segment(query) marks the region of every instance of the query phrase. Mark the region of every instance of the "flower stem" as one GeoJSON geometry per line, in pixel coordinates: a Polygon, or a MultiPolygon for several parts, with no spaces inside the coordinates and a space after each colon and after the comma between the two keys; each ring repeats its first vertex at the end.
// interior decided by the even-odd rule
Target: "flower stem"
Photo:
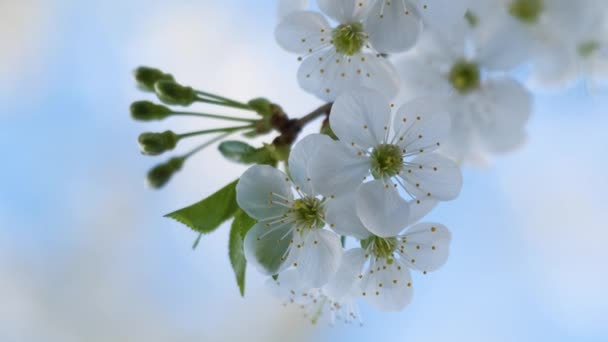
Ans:
{"type": "Polygon", "coordinates": [[[181,139],[199,135],[221,132],[232,132],[247,129],[254,128],[254,126],[252,125],[248,125],[244,126],[230,127],[225,128],[221,128],[205,130],[197,131],[189,133],[186,133],[178,135],[178,139],[181,139]]]}
{"type": "Polygon", "coordinates": [[[253,110],[249,105],[227,98],[213,94],[196,90],[196,94],[198,95],[198,100],[202,102],[212,103],[220,105],[224,105],[232,107],[237,108],[248,110],[253,110]]]}
{"type": "Polygon", "coordinates": [[[197,153],[215,143],[237,132],[235,129],[234,131],[230,131],[220,135],[214,138],[207,141],[181,157],[184,161],[192,156],[197,153]]]}
{"type": "Polygon", "coordinates": [[[242,122],[253,123],[257,120],[251,119],[239,118],[220,115],[214,114],[203,113],[193,112],[171,112],[172,115],[191,116],[210,118],[216,119],[220,119],[230,121],[235,121],[242,122]]]}
{"type": "Polygon", "coordinates": [[[328,103],[316,109],[312,112],[299,119],[298,121],[301,127],[302,127],[314,120],[323,115],[329,115],[332,107],[334,103],[328,103]]]}

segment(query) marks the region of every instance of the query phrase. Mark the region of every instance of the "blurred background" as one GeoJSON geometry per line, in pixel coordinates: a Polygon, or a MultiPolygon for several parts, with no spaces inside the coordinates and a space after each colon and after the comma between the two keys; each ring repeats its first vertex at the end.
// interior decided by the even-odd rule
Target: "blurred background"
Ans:
{"type": "Polygon", "coordinates": [[[486,168],[466,168],[463,194],[457,201],[443,204],[429,217],[450,226],[454,237],[450,259],[441,271],[425,276],[416,276],[415,302],[399,314],[378,313],[362,303],[363,326],[311,326],[296,309],[284,307],[267,293],[263,278],[250,269],[247,275],[247,298],[240,298],[227,257],[228,226],[202,239],[197,251],[190,248],[197,235],[162,215],[202,199],[239,176],[245,168],[223,161],[213,148],[198,154],[166,188],[156,192],[145,187],[144,176],[148,169],[162,160],[141,156],[135,140],[140,132],[171,128],[180,133],[207,123],[176,118],[162,124],[144,125],[131,121],[127,110],[132,101],[150,97],[137,91],[130,73],[137,65],[150,65],[172,72],[183,83],[242,100],[265,96],[283,105],[290,115],[301,116],[320,105],[316,99],[299,90],[296,81],[297,60],[274,44],[275,1],[153,1],[0,0],[0,145],[2,149],[0,200],[0,341],[368,341],[372,340],[425,341],[608,341],[608,268],[607,182],[608,167],[608,96],[605,89],[589,89],[583,85],[564,93],[537,93],[528,142],[520,151],[497,159],[486,168]]]}

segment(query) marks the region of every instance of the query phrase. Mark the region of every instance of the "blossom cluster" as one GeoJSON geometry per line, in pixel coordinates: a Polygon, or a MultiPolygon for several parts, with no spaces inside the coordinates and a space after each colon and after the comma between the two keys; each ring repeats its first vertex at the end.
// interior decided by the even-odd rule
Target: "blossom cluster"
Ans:
{"type": "Polygon", "coordinates": [[[533,107],[529,87],[566,87],[579,78],[595,81],[608,77],[608,32],[606,3],[598,0],[571,1],[567,0],[317,0],[319,11],[309,10],[307,1],[285,0],[279,1],[279,22],[275,34],[278,45],[297,56],[301,63],[296,77],[302,89],[333,104],[328,118],[331,134],[308,134],[293,147],[284,171],[268,165],[256,165],[244,172],[236,188],[238,206],[257,221],[243,240],[246,259],[268,277],[273,290],[288,303],[299,304],[314,323],[323,316],[348,322],[361,321],[355,302],[361,298],[382,311],[402,310],[413,299],[411,270],[426,273],[440,269],[448,257],[451,234],[443,224],[422,220],[440,202],[456,199],[462,187],[461,163],[484,160],[488,155],[512,150],[525,142],[525,128],[533,107]],[[344,244],[345,238],[358,244],[344,244]],[[514,70],[526,75],[518,78],[514,70]]]}
{"type": "Polygon", "coordinates": [[[171,131],[142,133],[138,140],[143,155],[157,156],[175,149],[181,140],[217,135],[186,154],[176,156],[150,170],[147,180],[153,188],[161,188],[199,151],[219,141],[219,152],[231,161],[252,166],[239,178],[204,200],[168,215],[199,233],[199,239],[232,218],[228,252],[239,288],[244,296],[246,266],[250,264],[267,277],[271,289],[287,303],[299,305],[314,323],[322,319],[361,322],[356,302],[365,301],[379,310],[400,311],[413,299],[412,270],[425,274],[441,268],[448,258],[451,234],[445,225],[424,218],[440,203],[457,199],[463,185],[462,165],[487,161],[489,157],[514,150],[526,141],[526,127],[533,109],[533,89],[561,90],[582,80],[592,87],[608,79],[608,6],[604,0],[317,0],[314,7],[306,0],[279,0],[275,39],[282,49],[295,54],[300,64],[295,77],[301,88],[324,102],[320,108],[298,119],[290,118],[279,105],[263,97],[244,102],[180,84],[173,75],[156,68],[139,67],[134,75],[141,90],[155,94],[162,104],[139,100],[131,105],[131,116],[137,121],[156,121],[179,115],[227,121],[234,125],[177,134],[171,131]],[[277,131],[280,135],[259,147],[237,140],[224,140],[232,134],[251,139],[277,131]],[[239,110],[237,115],[182,110],[195,104],[239,110]],[[304,126],[324,116],[320,133],[300,137],[304,126]]]}

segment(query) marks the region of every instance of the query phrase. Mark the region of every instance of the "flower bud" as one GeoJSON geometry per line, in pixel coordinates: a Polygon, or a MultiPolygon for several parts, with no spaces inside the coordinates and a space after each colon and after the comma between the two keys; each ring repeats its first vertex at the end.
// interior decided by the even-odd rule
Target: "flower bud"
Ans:
{"type": "Polygon", "coordinates": [[[268,117],[272,115],[271,103],[270,101],[264,98],[257,98],[248,102],[248,105],[261,116],[264,117],[268,117]]]}
{"type": "Polygon", "coordinates": [[[169,160],[168,162],[158,165],[150,170],[147,175],[147,179],[149,186],[153,188],[158,189],[162,187],[167,184],[173,175],[175,173],[181,169],[184,162],[184,159],[180,157],[176,157],[169,160]]]}
{"type": "Polygon", "coordinates": [[[156,82],[163,80],[175,81],[172,75],[163,73],[161,70],[142,66],[138,68],[134,71],[134,76],[140,88],[145,91],[154,92],[155,90],[154,86],[156,82]]]}
{"type": "Polygon", "coordinates": [[[193,88],[183,86],[173,81],[163,80],[156,82],[154,88],[158,97],[163,103],[171,105],[175,105],[188,106],[192,104],[197,98],[196,93],[193,88]]]}
{"type": "Polygon", "coordinates": [[[133,103],[130,108],[131,115],[134,120],[143,121],[163,120],[167,117],[172,113],[171,109],[165,106],[155,104],[151,102],[147,101],[139,101],[133,103]]]}
{"type": "Polygon", "coordinates": [[[142,153],[146,155],[153,155],[151,156],[159,155],[165,152],[173,149],[177,144],[179,138],[176,134],[171,131],[166,131],[161,133],[144,133],[139,136],[138,140],[142,153]]]}

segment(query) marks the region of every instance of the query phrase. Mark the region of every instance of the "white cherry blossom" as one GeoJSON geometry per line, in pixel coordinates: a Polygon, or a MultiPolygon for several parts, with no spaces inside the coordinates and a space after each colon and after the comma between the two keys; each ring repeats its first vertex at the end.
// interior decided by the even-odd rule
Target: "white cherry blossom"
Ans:
{"type": "Polygon", "coordinates": [[[334,287],[335,292],[358,290],[360,297],[364,298],[373,306],[380,310],[387,311],[400,311],[411,302],[413,291],[410,269],[419,271],[425,274],[439,269],[447,260],[451,235],[445,226],[435,223],[420,223],[410,227],[402,234],[387,238],[372,236],[362,242],[363,248],[352,249],[344,253],[341,264],[335,276],[334,287]]]}
{"type": "Polygon", "coordinates": [[[294,12],[306,10],[309,4],[309,0],[278,0],[277,11],[277,17],[281,20],[288,15],[294,12]]]}
{"type": "MultiPolygon", "coordinates": [[[[301,64],[298,71],[298,82],[303,89],[327,101],[333,101],[342,91],[362,86],[378,89],[391,98],[398,93],[399,79],[392,64],[374,47],[370,35],[365,26],[368,1],[360,0],[319,0],[318,5],[323,13],[338,23],[335,27],[321,13],[309,11],[295,12],[285,17],[275,30],[275,37],[280,46],[290,52],[298,54],[301,64]]],[[[373,31],[378,39],[385,37],[381,34],[382,28],[374,27],[373,31]]]]}
{"type": "Polygon", "coordinates": [[[478,30],[499,29],[503,34],[495,39],[501,42],[503,51],[519,51],[532,66],[529,84],[536,89],[561,89],[573,84],[581,75],[593,80],[603,80],[608,74],[606,26],[607,9],[605,0],[491,0],[482,2],[471,2],[470,8],[478,20],[478,30]]]}
{"type": "Polygon", "coordinates": [[[339,263],[341,255],[341,246],[339,236],[325,228],[325,204],[312,185],[308,170],[310,159],[324,141],[305,139],[295,146],[289,160],[291,177],[273,167],[258,165],[252,167],[243,174],[237,186],[237,203],[249,215],[258,221],[247,234],[244,241],[244,249],[247,260],[263,273],[269,275],[277,274],[290,267],[294,267],[311,287],[319,287],[325,284],[334,273],[339,263]]]}
{"type": "MultiPolygon", "coordinates": [[[[342,207],[356,208],[357,215],[368,230],[379,236],[389,237],[394,236],[402,230],[410,215],[410,204],[400,193],[400,189],[418,204],[424,201],[444,201],[451,200],[458,196],[462,185],[462,176],[459,168],[455,163],[433,151],[440,147],[442,138],[449,134],[450,124],[449,115],[435,105],[432,98],[419,98],[400,107],[393,118],[388,100],[375,91],[364,88],[343,93],[334,103],[330,117],[331,127],[340,140],[327,142],[311,162],[310,172],[320,192],[326,196],[334,196],[341,201],[351,201],[342,207]],[[352,198],[343,200],[345,193],[352,198]],[[369,182],[362,184],[369,177],[369,182]]],[[[324,139],[320,134],[309,139],[324,139]]],[[[330,210],[327,217],[330,222],[333,216],[330,210]]]]}
{"type": "Polygon", "coordinates": [[[365,22],[365,28],[368,33],[375,49],[384,53],[395,53],[404,51],[414,46],[422,29],[422,25],[421,12],[428,9],[428,5],[417,0],[371,0],[369,6],[368,13],[365,22]]]}
{"type": "Polygon", "coordinates": [[[469,161],[482,161],[492,154],[508,152],[520,146],[526,139],[525,128],[532,111],[532,98],[529,92],[515,79],[504,73],[517,64],[519,56],[502,53],[498,43],[487,37],[480,37],[475,34],[459,38],[459,45],[455,39],[449,44],[445,44],[434,35],[425,34],[417,48],[398,62],[400,72],[405,80],[402,92],[403,96],[408,96],[417,92],[434,93],[440,99],[437,104],[449,109],[452,125],[451,132],[442,147],[441,152],[459,162],[469,161]]]}

